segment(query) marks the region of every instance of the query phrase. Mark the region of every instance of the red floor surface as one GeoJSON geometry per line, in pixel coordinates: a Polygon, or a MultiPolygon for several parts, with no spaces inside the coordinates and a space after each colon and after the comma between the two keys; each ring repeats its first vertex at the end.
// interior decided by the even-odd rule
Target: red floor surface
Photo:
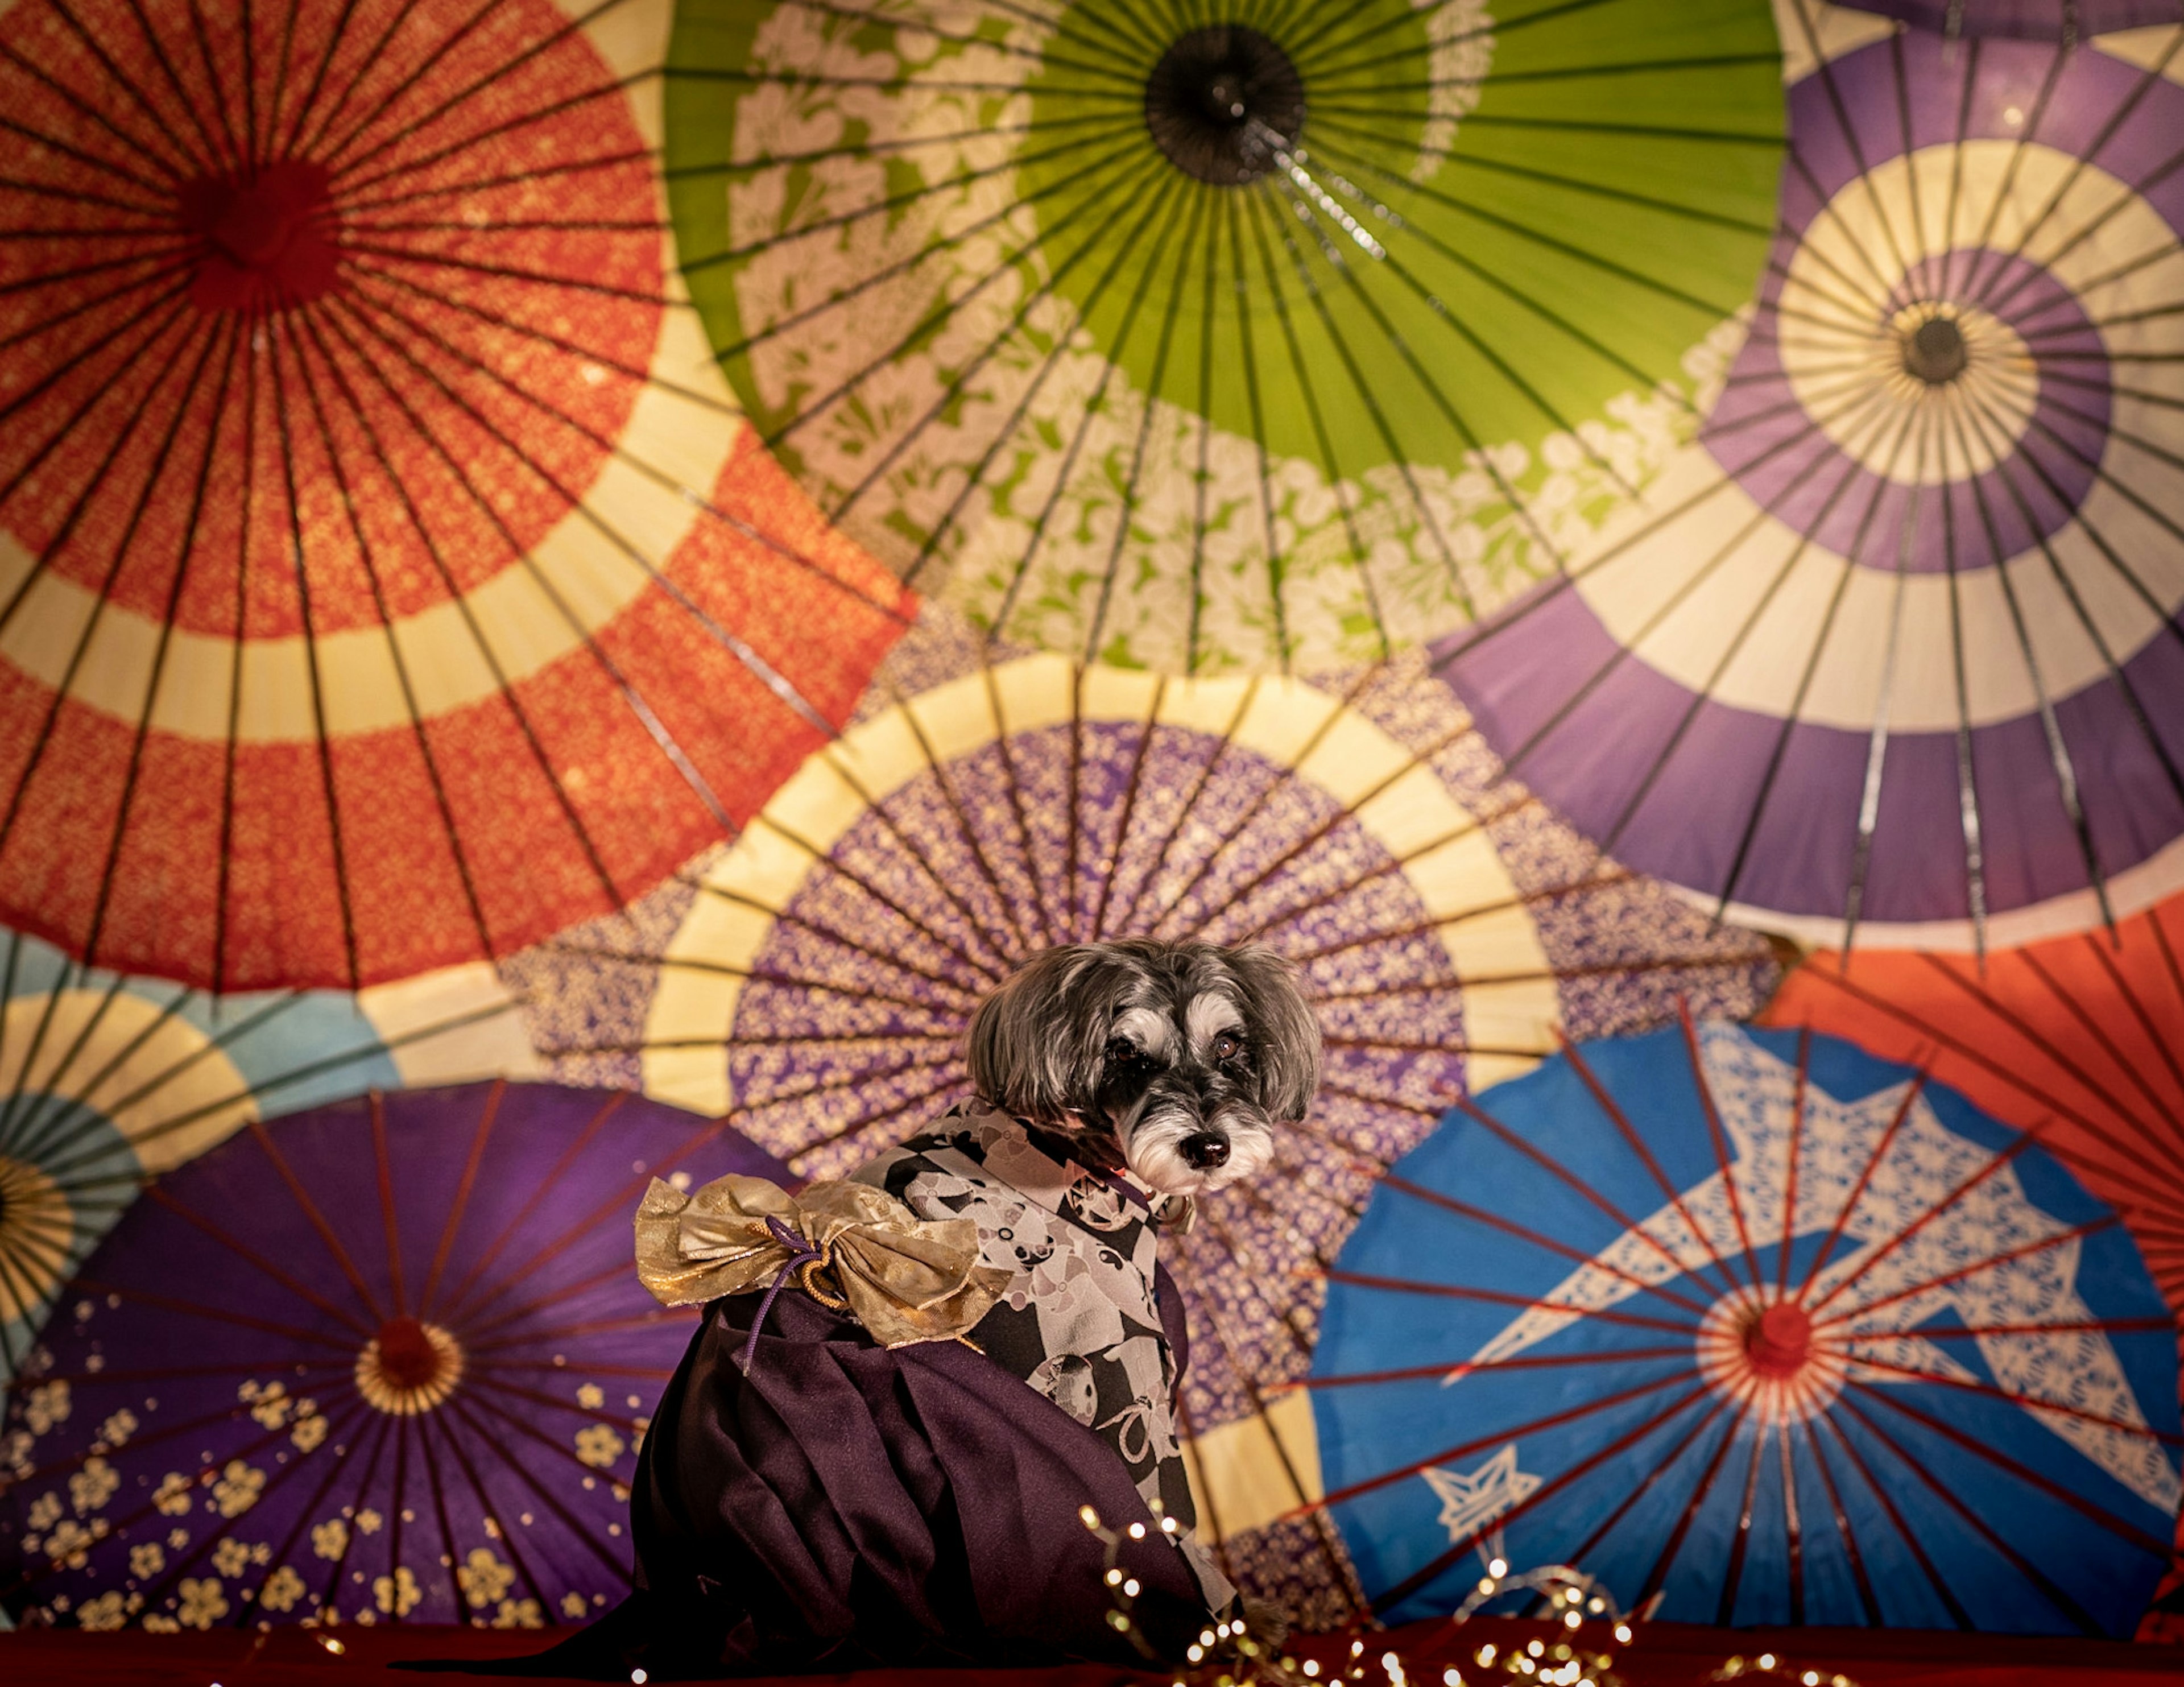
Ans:
{"type": "MultiPolygon", "coordinates": [[[[2184,1648],[1920,1633],[1830,1630],[1732,1631],[1654,1623],[1618,1656],[1617,1671],[1631,1687],[1694,1687],[1713,1680],[1733,1655],[1747,1661],[1741,1682],[1794,1684],[1806,1669],[1847,1675],[1864,1687],[2144,1687],[2184,1681],[2184,1648]],[[1754,1673],[1755,1660],[1772,1649],[1779,1663],[1771,1677],[1754,1673]]],[[[340,1655],[328,1651],[314,1633],[296,1629],[170,1635],[42,1631],[0,1635],[0,1679],[11,1687],[418,1687],[486,1679],[461,1674],[422,1676],[385,1668],[394,1658],[427,1656],[509,1657],[540,1648],[541,1634],[444,1629],[349,1629],[339,1631],[340,1655]]],[[[1378,1656],[1392,1647],[1404,1656],[1413,1687],[1438,1687],[1444,1669],[1455,1665],[1472,1684],[1506,1680],[1473,1666],[1475,1648],[1490,1640],[1505,1650],[1538,1635],[1551,1646],[1561,1634],[1544,1625],[1480,1619],[1453,1634],[1440,1623],[1418,1625],[1368,1640],[1366,1687],[1386,1687],[1378,1656]]],[[[859,1687],[937,1687],[967,1680],[980,1687],[1108,1687],[1111,1683],[1166,1683],[1166,1673],[1133,1677],[1100,1666],[1035,1671],[905,1671],[797,1678],[802,1684],[854,1683],[859,1687]]],[[[1340,1678],[1348,1645],[1321,1641],[1297,1649],[1330,1665],[1321,1679],[1340,1678]]]]}

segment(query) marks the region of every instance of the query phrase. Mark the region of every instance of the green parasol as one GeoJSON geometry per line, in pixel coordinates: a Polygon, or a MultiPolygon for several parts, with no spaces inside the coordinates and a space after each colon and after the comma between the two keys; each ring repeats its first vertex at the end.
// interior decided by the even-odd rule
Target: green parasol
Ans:
{"type": "Polygon", "coordinates": [[[1780,50],[1765,0],[682,0],[671,48],[665,145],[682,270],[724,370],[766,442],[830,516],[919,589],[949,599],[999,635],[1107,662],[1187,671],[1370,660],[1466,622],[1546,572],[1687,435],[1766,255],[1780,149],[1780,50]]]}

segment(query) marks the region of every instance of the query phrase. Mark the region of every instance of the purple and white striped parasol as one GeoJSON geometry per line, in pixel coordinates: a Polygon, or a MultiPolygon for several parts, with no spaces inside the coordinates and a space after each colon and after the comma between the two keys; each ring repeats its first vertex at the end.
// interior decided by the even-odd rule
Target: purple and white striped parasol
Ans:
{"type": "Polygon", "coordinates": [[[2176,0],[1860,0],[1855,9],[1886,14],[1923,29],[1956,37],[1998,36],[2043,41],[2081,41],[2101,34],[2184,23],[2184,7],[2176,0]]]}
{"type": "Polygon", "coordinates": [[[2142,64],[2100,49],[1905,31],[1825,63],[1789,91],[1791,142],[1776,255],[1746,344],[1699,438],[1557,579],[1484,632],[1446,642],[1440,663],[1513,770],[1607,850],[1745,918],[1841,945],[1859,933],[1889,945],[1973,949],[2092,926],[2154,900],[2184,881],[2184,452],[2174,371],[2184,350],[2183,27],[2137,47],[2142,64]]]}

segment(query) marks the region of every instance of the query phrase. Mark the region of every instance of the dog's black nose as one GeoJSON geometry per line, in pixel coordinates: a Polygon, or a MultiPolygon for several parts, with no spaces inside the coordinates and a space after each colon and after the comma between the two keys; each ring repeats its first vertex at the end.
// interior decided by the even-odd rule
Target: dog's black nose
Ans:
{"type": "Polygon", "coordinates": [[[1184,1139],[1178,1150],[1190,1166],[1201,1170],[1209,1170],[1223,1165],[1229,1156],[1230,1146],[1227,1138],[1208,1131],[1184,1139]]]}

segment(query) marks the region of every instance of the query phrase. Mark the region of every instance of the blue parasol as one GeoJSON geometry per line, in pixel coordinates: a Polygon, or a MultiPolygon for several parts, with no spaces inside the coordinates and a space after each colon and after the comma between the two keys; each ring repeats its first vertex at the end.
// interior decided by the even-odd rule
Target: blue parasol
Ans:
{"type": "Polygon", "coordinates": [[[2045,1154],[1954,1094],[1831,1038],[1685,1022],[1680,1029],[1568,1048],[1535,1073],[1463,1104],[1383,1182],[1337,1263],[1311,1383],[1329,1506],[1378,1610],[1394,1621],[1452,1608],[1502,1556],[1513,1564],[1570,1563],[1599,1578],[1623,1605],[1684,1622],[1852,1624],[2128,1634],[2165,1565],[2180,1495],[2175,1332],[2159,1294],[2117,1220],[2045,1154]]]}

